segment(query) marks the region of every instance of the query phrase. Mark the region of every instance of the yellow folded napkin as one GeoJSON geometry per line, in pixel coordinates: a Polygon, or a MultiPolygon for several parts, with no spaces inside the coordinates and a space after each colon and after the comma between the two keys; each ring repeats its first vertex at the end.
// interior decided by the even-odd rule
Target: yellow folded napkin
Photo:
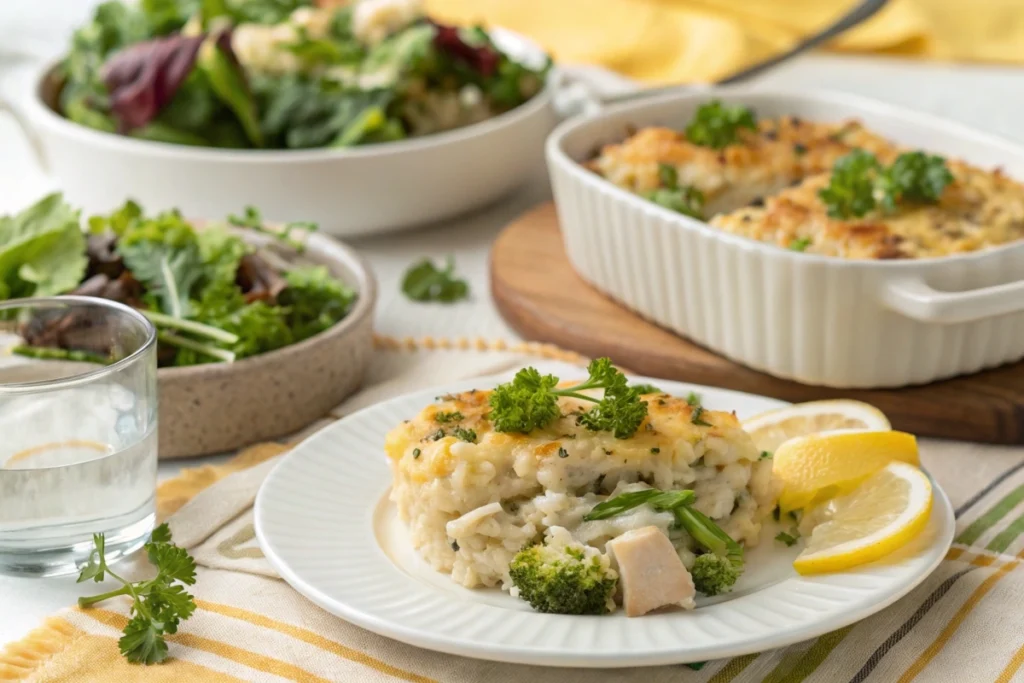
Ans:
{"type": "MultiPolygon", "coordinates": [[[[600,65],[647,82],[699,82],[716,80],[789,47],[800,38],[830,23],[852,7],[851,0],[426,0],[429,13],[452,23],[479,23],[502,26],[533,38],[563,63],[600,65]]],[[[1024,63],[1024,3],[1020,0],[892,0],[877,16],[834,41],[831,49],[922,57],[947,60],[1024,63]]]]}
{"type": "MultiPolygon", "coordinates": [[[[233,681],[476,683],[705,683],[803,682],[900,683],[960,680],[1008,683],[1023,673],[1024,641],[1020,624],[1024,596],[1024,448],[994,447],[922,440],[922,462],[948,492],[957,510],[957,542],[932,576],[900,601],[866,620],[792,647],[708,663],[697,671],[681,665],[606,671],[545,668],[488,662],[426,651],[373,634],[333,617],[306,600],[277,577],[254,539],[252,504],[260,483],[287,447],[270,443],[245,450],[226,465],[198,467],[161,486],[158,493],[160,515],[168,516],[175,542],[187,548],[199,565],[194,593],[198,610],[169,637],[169,658],[162,664],[146,667],[125,662],[115,642],[127,621],[129,599],[119,598],[88,609],[70,608],[54,616],[25,639],[0,651],[0,681],[119,683],[157,681],[197,683],[233,681]]],[[[583,364],[579,356],[545,346],[472,340],[380,340],[365,390],[335,411],[334,417],[415,388],[532,365],[562,361],[550,371],[570,373],[563,363],[583,364]]]]}

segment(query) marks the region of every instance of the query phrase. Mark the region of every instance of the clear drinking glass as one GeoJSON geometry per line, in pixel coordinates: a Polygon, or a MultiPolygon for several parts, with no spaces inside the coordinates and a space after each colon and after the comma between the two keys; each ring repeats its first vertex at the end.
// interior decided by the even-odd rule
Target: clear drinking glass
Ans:
{"type": "Polygon", "coordinates": [[[104,299],[70,296],[0,302],[0,573],[51,575],[73,572],[91,553],[93,532],[106,534],[106,554],[109,559],[131,552],[143,543],[154,525],[157,448],[156,333],[150,321],[130,307],[104,299]]]}

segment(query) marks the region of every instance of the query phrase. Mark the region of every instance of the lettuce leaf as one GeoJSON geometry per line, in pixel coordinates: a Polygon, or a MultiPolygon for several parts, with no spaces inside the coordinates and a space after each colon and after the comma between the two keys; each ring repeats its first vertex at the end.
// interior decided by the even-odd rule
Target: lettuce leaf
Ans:
{"type": "Polygon", "coordinates": [[[190,317],[191,305],[190,299],[206,272],[195,229],[176,211],[162,213],[151,219],[135,219],[123,232],[118,242],[118,249],[126,266],[146,288],[147,295],[160,311],[178,318],[190,317]]]}
{"type": "Polygon", "coordinates": [[[355,292],[331,275],[325,266],[302,266],[284,273],[288,286],[279,297],[279,301],[287,310],[287,321],[297,341],[308,338],[330,327],[347,315],[356,298],[355,292]]]}
{"type": "Polygon", "coordinates": [[[110,107],[117,119],[123,132],[142,127],[152,121],[168,104],[194,67],[200,47],[205,39],[204,35],[194,36],[175,35],[137,43],[116,53],[104,64],[101,75],[110,95],[110,107]]]}
{"type": "Polygon", "coordinates": [[[84,276],[88,262],[85,251],[85,238],[79,226],[79,214],[66,203],[60,194],[51,194],[15,216],[0,217],[0,299],[33,296],[47,296],[65,293],[76,287],[84,276]]]}
{"type": "Polygon", "coordinates": [[[197,68],[205,74],[212,90],[221,101],[233,111],[252,145],[258,148],[264,145],[263,135],[254,98],[249,88],[245,74],[232,49],[230,30],[210,35],[203,43],[197,56],[197,68]]]}

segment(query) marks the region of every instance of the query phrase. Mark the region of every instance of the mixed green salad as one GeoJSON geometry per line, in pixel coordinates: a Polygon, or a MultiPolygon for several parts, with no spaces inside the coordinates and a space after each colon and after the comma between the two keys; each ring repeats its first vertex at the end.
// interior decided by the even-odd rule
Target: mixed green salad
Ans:
{"type": "Polygon", "coordinates": [[[61,114],[77,123],[108,132],[169,143],[228,148],[294,148],[343,147],[396,140],[447,130],[487,119],[524,103],[542,89],[550,62],[531,66],[515,61],[499,49],[484,29],[447,27],[424,16],[418,0],[360,0],[338,7],[316,7],[308,0],[140,0],[136,5],[113,1],[99,5],[92,21],[74,33],[71,47],[58,72],[62,83],[58,105],[61,114]]]}
{"type": "MultiPolygon", "coordinates": [[[[151,320],[158,330],[158,365],[183,366],[214,362],[228,362],[270,351],[310,338],[346,317],[357,295],[323,266],[294,266],[275,250],[256,248],[222,223],[197,229],[174,210],[148,217],[134,201],[107,215],[91,216],[82,230],[79,213],[54,193],[17,215],[0,217],[0,299],[71,294],[111,299],[133,306],[151,320]]],[[[114,336],[97,327],[94,320],[76,320],[72,314],[39,315],[21,323],[18,332],[24,342],[10,350],[25,356],[104,362],[118,359],[114,336]]],[[[242,216],[229,216],[228,224],[271,234],[292,250],[302,248],[294,233],[316,229],[313,224],[290,224],[281,229],[266,229],[257,210],[249,206],[242,216]]]]}

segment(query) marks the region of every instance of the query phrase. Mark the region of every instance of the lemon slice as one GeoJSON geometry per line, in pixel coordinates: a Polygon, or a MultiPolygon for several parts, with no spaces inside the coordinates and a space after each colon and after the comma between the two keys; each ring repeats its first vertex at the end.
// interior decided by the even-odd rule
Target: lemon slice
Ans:
{"type": "Polygon", "coordinates": [[[802,403],[763,413],[744,421],[743,428],[749,433],[760,450],[773,452],[788,439],[814,433],[834,430],[849,429],[887,431],[892,427],[882,411],[866,403],[850,400],[827,400],[802,403]]]}
{"type": "Polygon", "coordinates": [[[918,451],[915,436],[895,431],[836,431],[797,437],[784,442],[774,453],[773,472],[782,485],[779,504],[783,512],[805,508],[851,491],[866,478],[894,461],[919,466],[918,451]]]}
{"type": "Polygon", "coordinates": [[[892,462],[850,493],[832,500],[819,512],[824,520],[815,525],[806,547],[794,562],[794,568],[801,574],[840,571],[879,559],[903,546],[920,533],[928,521],[932,505],[932,486],[927,476],[919,468],[900,462],[892,462]]]}

